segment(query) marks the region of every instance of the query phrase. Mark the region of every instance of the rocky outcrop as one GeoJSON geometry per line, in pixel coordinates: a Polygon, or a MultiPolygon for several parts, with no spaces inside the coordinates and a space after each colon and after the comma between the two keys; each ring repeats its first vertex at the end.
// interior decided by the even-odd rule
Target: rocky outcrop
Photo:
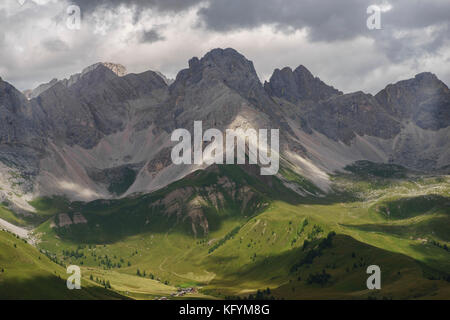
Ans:
{"type": "MultiPolygon", "coordinates": [[[[188,221],[191,225],[193,233],[196,235],[200,233],[208,234],[210,230],[207,216],[213,212],[220,215],[226,214],[225,212],[231,208],[239,208],[238,213],[245,215],[250,215],[268,205],[268,204],[261,201],[262,199],[254,189],[249,185],[239,185],[227,176],[218,176],[216,180],[199,187],[195,182],[195,186],[181,187],[167,193],[160,199],[150,204],[149,208],[152,212],[158,210],[162,211],[166,217],[176,217],[176,221],[183,222],[188,221]]],[[[218,173],[217,167],[213,166],[205,170],[210,173],[218,173]]],[[[186,177],[187,181],[195,179],[196,173],[186,177]]]]}
{"type": "Polygon", "coordinates": [[[60,213],[55,216],[52,220],[50,226],[52,228],[65,228],[73,225],[86,224],[88,223],[87,219],[80,213],[76,213],[72,214],[72,219],[69,214],[65,213],[60,213]]]}
{"type": "Polygon", "coordinates": [[[321,100],[325,100],[331,97],[342,95],[342,92],[332,87],[327,85],[317,77],[314,77],[308,69],[302,65],[301,65],[293,71],[288,67],[281,69],[276,69],[271,77],[269,82],[265,82],[264,87],[271,96],[282,98],[293,103],[310,100],[316,102],[321,100]]]}
{"type": "Polygon", "coordinates": [[[58,79],[54,78],[56,79],[54,79],[47,83],[39,85],[39,86],[27,94],[27,98],[30,99],[38,97],[39,95],[52,87],[57,83],[58,83],[58,79]]]}
{"type": "Polygon", "coordinates": [[[33,109],[24,95],[9,84],[0,79],[0,161],[13,169],[17,169],[27,175],[33,175],[37,174],[38,168],[38,157],[42,155],[44,151],[46,143],[45,135],[37,122],[33,118],[33,109]]]}
{"type": "Polygon", "coordinates": [[[54,86],[55,84],[59,83],[63,85],[68,88],[77,83],[81,79],[98,68],[103,67],[109,70],[114,74],[119,77],[123,77],[123,76],[127,75],[127,71],[124,65],[107,62],[101,62],[92,65],[84,69],[81,73],[75,74],[69,77],[69,79],[58,80],[56,78],[47,83],[42,84],[30,92],[27,93],[27,98],[29,99],[36,98],[42,93],[54,86]]]}
{"type": "Polygon", "coordinates": [[[415,76],[415,78],[389,85],[375,96],[378,101],[395,116],[401,121],[411,121],[422,129],[437,130],[450,126],[450,89],[432,73],[422,73],[415,76]]]}
{"type": "Polygon", "coordinates": [[[362,136],[367,135],[387,139],[393,138],[400,132],[401,126],[400,121],[392,117],[386,109],[373,96],[359,92],[336,96],[331,98],[306,107],[302,110],[301,115],[306,121],[305,128],[311,128],[320,132],[332,139],[338,141],[342,141],[348,144],[358,135],[362,136]]]}

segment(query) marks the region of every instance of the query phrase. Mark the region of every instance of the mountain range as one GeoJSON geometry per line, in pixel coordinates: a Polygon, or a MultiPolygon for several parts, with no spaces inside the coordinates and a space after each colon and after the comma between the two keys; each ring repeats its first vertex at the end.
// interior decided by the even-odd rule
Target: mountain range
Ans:
{"type": "MultiPolygon", "coordinates": [[[[108,63],[96,64],[65,80],[54,80],[33,90],[28,99],[11,85],[0,81],[0,157],[3,175],[9,170],[17,173],[14,178],[8,177],[9,184],[18,187],[18,193],[26,197],[62,195],[79,200],[92,200],[100,198],[112,198],[157,190],[197,170],[197,166],[173,166],[170,160],[170,133],[177,128],[192,128],[194,120],[203,120],[205,128],[279,128],[281,132],[281,157],[296,171],[324,191],[329,189],[329,174],[341,169],[357,160],[399,164],[414,170],[430,171],[444,169],[450,165],[450,148],[448,138],[450,134],[450,92],[447,86],[431,73],[422,73],[409,80],[391,84],[374,96],[360,92],[344,94],[315,77],[303,66],[275,70],[270,80],[263,85],[257,76],[253,63],[233,49],[214,49],[201,59],[194,58],[189,61],[189,68],[181,71],[171,85],[160,73],[150,71],[138,74],[127,74],[124,66],[108,63]],[[113,186],[122,181],[118,189],[113,186]]],[[[14,189],[8,186],[2,193],[14,189]]]]}
{"type": "Polygon", "coordinates": [[[243,297],[269,286],[278,298],[318,298],[326,287],[324,298],[353,298],[372,296],[365,289],[365,272],[355,273],[369,263],[383,262],[388,270],[387,298],[449,297],[450,261],[447,245],[449,240],[450,100],[450,89],[432,73],[420,73],[413,78],[388,85],[375,95],[362,92],[344,93],[315,77],[306,67],[276,69],[268,81],[261,83],[252,62],[235,49],[213,49],[200,59],[194,56],[172,81],[154,70],[133,75],[120,64],[98,63],[67,79],[50,81],[24,93],[0,78],[0,219],[32,229],[32,242],[53,261],[61,265],[83,262],[90,276],[89,284],[98,285],[97,277],[112,279],[114,292],[133,298],[152,297],[173,293],[175,285],[204,287],[201,298],[235,296],[243,297]],[[259,176],[258,165],[174,165],[171,160],[171,132],[181,127],[193,132],[194,121],[203,121],[203,129],[280,129],[280,170],[276,176],[259,176]],[[144,267],[154,277],[138,283],[149,287],[134,290],[126,285],[136,280],[136,269],[140,278],[144,267]],[[312,294],[296,291],[297,283],[312,294]]]}

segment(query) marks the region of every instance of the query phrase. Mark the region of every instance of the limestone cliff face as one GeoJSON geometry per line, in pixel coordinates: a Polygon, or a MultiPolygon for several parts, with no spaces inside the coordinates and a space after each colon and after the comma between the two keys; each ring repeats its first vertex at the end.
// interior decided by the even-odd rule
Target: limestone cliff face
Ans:
{"type": "Polygon", "coordinates": [[[75,74],[69,77],[69,79],[58,80],[56,78],[47,83],[42,84],[32,90],[28,90],[24,93],[28,99],[37,98],[41,94],[55,85],[59,83],[63,85],[68,88],[78,82],[82,78],[86,75],[96,70],[97,68],[102,67],[108,69],[117,76],[120,77],[127,75],[127,69],[123,65],[114,63],[106,62],[100,62],[87,67],[80,73],[75,74]]]}
{"type": "Polygon", "coordinates": [[[127,75],[128,72],[127,71],[126,67],[120,64],[113,63],[109,62],[103,62],[102,65],[109,69],[113,72],[118,76],[121,77],[127,75]]]}
{"type": "Polygon", "coordinates": [[[377,162],[394,162],[416,169],[433,170],[450,165],[450,95],[448,87],[429,72],[389,86],[374,96],[360,92],[345,94],[326,84],[302,66],[293,71],[288,68],[276,70],[270,80],[263,86],[256,73],[252,62],[233,49],[214,49],[201,58],[192,58],[187,69],[180,71],[173,83],[151,70],[140,74],[127,74],[125,68],[117,64],[101,63],[91,66],[66,80],[54,81],[39,87],[30,100],[8,83],[0,80],[0,161],[4,172],[17,172],[24,175],[28,182],[14,185],[18,194],[43,195],[64,194],[74,199],[86,200],[124,196],[155,191],[206,166],[174,166],[170,160],[171,141],[170,134],[176,128],[192,129],[194,121],[202,120],[204,129],[213,128],[224,130],[228,128],[280,129],[280,150],[283,161],[288,161],[301,174],[315,183],[323,190],[327,190],[328,174],[358,160],[369,160],[377,162]]]}
{"type": "Polygon", "coordinates": [[[361,92],[354,93],[336,96],[330,98],[305,107],[300,113],[307,123],[308,128],[314,129],[324,134],[331,139],[349,144],[358,135],[362,136],[367,135],[387,139],[395,137],[400,132],[401,126],[400,121],[396,119],[371,95],[365,94],[361,92]]]}
{"type": "Polygon", "coordinates": [[[300,66],[293,71],[288,67],[281,69],[283,70],[276,69],[271,77],[269,82],[266,82],[264,86],[267,92],[272,96],[284,99],[293,103],[311,100],[316,102],[318,101],[327,99],[334,96],[342,95],[342,92],[326,84],[318,78],[313,76],[309,70],[301,64],[300,66]]]}
{"type": "Polygon", "coordinates": [[[435,131],[450,126],[450,93],[449,88],[432,73],[422,73],[415,76],[415,78],[389,85],[383,90],[376,95],[376,99],[393,115],[404,121],[411,121],[423,129],[427,129],[435,131]]]}

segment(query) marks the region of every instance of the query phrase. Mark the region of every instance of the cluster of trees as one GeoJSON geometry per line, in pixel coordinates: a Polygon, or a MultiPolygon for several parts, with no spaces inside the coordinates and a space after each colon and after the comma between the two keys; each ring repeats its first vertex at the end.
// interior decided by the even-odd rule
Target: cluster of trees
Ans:
{"type": "Polygon", "coordinates": [[[271,291],[270,288],[268,288],[264,290],[258,290],[255,294],[251,294],[246,297],[234,296],[225,296],[225,300],[271,300],[275,300],[275,297],[273,296],[271,291]]]}
{"type": "Polygon", "coordinates": [[[323,231],[322,227],[318,225],[314,225],[312,230],[311,231],[308,235],[308,238],[312,240],[316,239],[319,234],[323,232],[323,231]]]}
{"type": "MultiPolygon", "coordinates": [[[[163,281],[156,277],[154,274],[150,273],[149,272],[148,276],[150,279],[158,281],[164,283],[165,285],[169,285],[171,283],[167,280],[163,281]]],[[[137,276],[145,278],[147,277],[147,274],[145,270],[141,272],[140,269],[137,269],[136,274],[137,276]]]]}
{"type": "MultiPolygon", "coordinates": [[[[106,289],[110,289],[112,288],[109,280],[101,279],[100,280],[97,276],[95,279],[95,283],[96,282],[100,284],[106,289]]],[[[93,275],[91,273],[90,278],[91,279],[89,280],[94,281],[93,275]]]]}
{"type": "Polygon", "coordinates": [[[71,250],[73,251],[66,250],[62,250],[62,253],[64,257],[68,257],[72,258],[79,259],[84,257],[84,253],[83,252],[79,252],[79,249],[75,250],[77,251],[71,250]]]}
{"type": "MultiPolygon", "coordinates": [[[[316,248],[313,248],[307,252],[305,256],[300,259],[297,263],[292,266],[290,272],[293,273],[295,272],[304,265],[307,265],[312,264],[315,258],[322,255],[322,251],[325,249],[333,247],[332,246],[332,241],[336,234],[334,231],[333,231],[328,234],[328,236],[320,241],[316,248]]],[[[303,252],[309,245],[310,247],[310,242],[306,239],[303,246],[303,252]]]]}
{"type": "MultiPolygon", "coordinates": [[[[136,275],[141,277],[145,277],[143,278],[147,277],[147,274],[145,270],[141,272],[140,269],[137,269],[136,275]]],[[[155,279],[155,276],[151,273],[149,273],[149,278],[153,280],[155,279]]]]}
{"type": "Polygon", "coordinates": [[[447,251],[449,251],[449,249],[447,245],[445,244],[442,245],[442,244],[434,240],[431,240],[431,244],[433,244],[433,245],[443,249],[447,251]]]}
{"type": "MultiPolygon", "coordinates": [[[[93,257],[94,261],[98,261],[98,267],[103,266],[104,269],[120,268],[126,264],[123,258],[118,259],[115,254],[112,259],[107,255],[101,256],[103,255],[99,255],[93,250],[90,254],[91,257],[93,257]],[[113,261],[118,260],[120,261],[113,261]]],[[[87,259],[87,257],[83,251],[86,247],[85,245],[79,245],[76,250],[62,250],[62,254],[65,260],[66,258],[83,259],[81,258],[87,259]]],[[[89,249],[95,248],[95,245],[89,245],[89,249]]],[[[131,267],[131,263],[129,260],[127,265],[131,267]]],[[[83,261],[81,261],[80,264],[83,265],[83,261]]]]}
{"type": "Polygon", "coordinates": [[[305,218],[303,222],[300,227],[299,231],[297,233],[298,236],[301,236],[305,229],[308,225],[309,223],[308,219],[305,218]]]}
{"type": "Polygon", "coordinates": [[[326,285],[330,280],[331,279],[331,275],[327,273],[325,269],[320,273],[310,274],[307,279],[307,283],[310,284],[318,284],[322,286],[326,285]]]}
{"type": "Polygon", "coordinates": [[[117,268],[121,268],[122,267],[123,259],[120,259],[121,262],[115,262],[108,257],[108,255],[105,255],[102,259],[101,257],[100,264],[102,265],[107,269],[117,268]]]}
{"type": "Polygon", "coordinates": [[[274,296],[271,295],[271,291],[270,288],[265,289],[267,290],[258,290],[255,295],[251,294],[247,297],[247,300],[275,300],[274,296]]]}
{"type": "Polygon", "coordinates": [[[323,250],[324,249],[333,247],[332,246],[332,241],[336,234],[334,231],[331,231],[327,236],[326,238],[322,240],[319,244],[319,249],[323,250]]]}
{"type": "MultiPolygon", "coordinates": [[[[360,256],[359,261],[354,262],[352,266],[352,269],[357,269],[359,267],[361,268],[369,265],[370,264],[366,261],[365,261],[363,257],[361,257],[360,256]]],[[[355,252],[352,252],[352,257],[353,259],[357,259],[356,254],[355,252]]],[[[347,266],[346,271],[347,272],[351,271],[350,270],[347,266]]]]}
{"type": "Polygon", "coordinates": [[[208,241],[209,240],[205,238],[205,239],[200,240],[196,242],[198,246],[199,245],[203,245],[207,243],[208,241]]]}
{"type": "Polygon", "coordinates": [[[221,239],[211,247],[208,251],[209,254],[216,250],[217,249],[239,232],[240,228],[240,226],[238,226],[228,233],[225,237],[221,239]]]}
{"type": "MultiPolygon", "coordinates": [[[[63,261],[60,261],[57,257],[56,255],[53,255],[48,252],[44,250],[40,249],[40,253],[43,254],[53,262],[65,268],[66,268],[66,266],[63,261]]],[[[41,258],[39,257],[38,257],[39,259],[41,258]]]]}

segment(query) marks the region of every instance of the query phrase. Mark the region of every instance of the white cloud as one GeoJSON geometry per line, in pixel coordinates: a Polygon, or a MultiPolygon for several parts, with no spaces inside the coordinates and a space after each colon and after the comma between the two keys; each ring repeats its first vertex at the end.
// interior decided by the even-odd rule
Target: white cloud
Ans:
{"type": "MultiPolygon", "coordinates": [[[[55,77],[62,78],[80,71],[85,67],[99,61],[108,61],[122,63],[132,72],[141,72],[151,69],[160,71],[171,77],[175,77],[178,71],[187,66],[187,61],[193,56],[202,56],[208,51],[217,47],[233,47],[253,61],[261,80],[267,80],[275,68],[290,66],[294,68],[302,64],[326,82],[345,92],[360,90],[375,93],[388,83],[411,77],[422,71],[432,71],[449,84],[450,72],[443,65],[448,64],[450,58],[448,45],[438,46],[434,53],[408,52],[395,62],[386,52],[398,50],[409,50],[409,47],[394,48],[402,41],[411,39],[419,45],[433,45],[433,36],[438,34],[433,27],[412,30],[396,29],[396,38],[359,36],[355,38],[331,42],[310,40],[308,27],[287,33],[279,31],[274,26],[264,25],[249,29],[242,29],[226,32],[217,32],[206,29],[199,24],[198,10],[204,3],[179,12],[162,12],[149,9],[143,10],[137,20],[135,10],[122,6],[112,9],[101,7],[93,13],[83,15],[82,29],[78,31],[68,30],[65,25],[65,10],[70,3],[66,1],[44,0],[29,2],[21,8],[15,0],[8,0],[0,3],[0,76],[22,90],[34,87],[55,77]],[[155,42],[142,42],[142,33],[155,29],[161,37],[155,37],[155,42]]],[[[388,2],[384,2],[386,10],[391,9],[388,2]]]]}

